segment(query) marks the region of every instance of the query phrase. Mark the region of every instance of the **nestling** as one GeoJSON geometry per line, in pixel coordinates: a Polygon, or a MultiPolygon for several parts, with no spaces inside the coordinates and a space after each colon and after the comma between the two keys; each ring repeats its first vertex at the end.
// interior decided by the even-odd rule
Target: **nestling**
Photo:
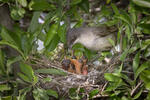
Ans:
{"type": "Polygon", "coordinates": [[[94,51],[101,51],[110,49],[112,46],[109,41],[108,39],[110,38],[111,39],[115,41],[116,40],[115,36],[116,38],[116,34],[115,34],[117,29],[114,27],[110,27],[102,26],[100,27],[89,27],[73,28],[68,30],[66,38],[67,38],[67,46],[70,48],[72,48],[73,45],[77,43],[79,43],[86,47],[87,48],[94,51]]]}

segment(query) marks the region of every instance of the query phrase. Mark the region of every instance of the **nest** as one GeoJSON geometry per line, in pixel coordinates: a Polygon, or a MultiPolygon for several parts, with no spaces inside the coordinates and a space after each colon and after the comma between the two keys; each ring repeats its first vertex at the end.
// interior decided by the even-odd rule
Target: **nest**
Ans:
{"type": "Polygon", "coordinates": [[[104,78],[104,73],[108,72],[112,72],[117,64],[119,64],[119,62],[118,57],[113,58],[109,63],[105,64],[101,64],[101,65],[96,67],[93,65],[91,65],[89,66],[88,75],[80,75],[68,72],[63,69],[62,68],[61,62],[57,61],[49,61],[46,57],[38,58],[30,57],[31,61],[37,62],[35,64],[31,64],[36,71],[36,69],[47,68],[51,68],[58,69],[67,73],[67,75],[65,76],[56,75],[44,74],[37,74],[40,80],[46,77],[49,77],[53,80],[50,82],[43,83],[41,80],[38,85],[43,88],[46,89],[52,89],[58,92],[58,94],[62,96],[63,97],[68,97],[69,89],[72,88],[79,88],[77,89],[84,88],[86,92],[85,96],[86,95],[88,98],[88,94],[91,90],[95,89],[99,89],[100,91],[98,96],[104,96],[101,93],[103,92],[107,84],[107,83],[104,78]]]}

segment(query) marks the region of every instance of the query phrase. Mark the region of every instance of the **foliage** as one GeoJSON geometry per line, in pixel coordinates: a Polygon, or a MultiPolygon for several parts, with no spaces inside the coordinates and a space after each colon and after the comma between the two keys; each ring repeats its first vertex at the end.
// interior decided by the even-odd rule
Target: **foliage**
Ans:
{"type": "MultiPolygon", "coordinates": [[[[38,83],[41,81],[44,82],[51,82],[52,79],[48,77],[41,79],[38,76],[39,73],[45,74],[49,74],[66,75],[65,73],[59,70],[53,69],[40,69],[34,70],[30,64],[33,63],[29,61],[30,56],[38,54],[39,52],[37,49],[39,40],[43,42],[44,48],[40,52],[41,54],[51,58],[54,56],[55,52],[61,42],[66,46],[66,33],[68,17],[76,24],[72,27],[80,27],[86,19],[82,18],[83,13],[88,15],[90,20],[93,20],[88,24],[91,26],[102,24],[109,26],[115,25],[118,29],[117,38],[117,44],[113,40],[109,40],[111,44],[115,47],[115,46],[121,44],[121,53],[119,61],[122,63],[117,66],[113,73],[105,73],[105,79],[109,82],[104,94],[106,94],[113,100],[130,100],[139,99],[142,95],[145,90],[147,94],[145,100],[149,100],[150,96],[150,59],[150,38],[146,39],[150,34],[150,2],[147,0],[133,0],[129,1],[129,5],[124,9],[118,8],[115,1],[111,0],[106,0],[106,4],[101,7],[101,12],[94,16],[94,17],[90,15],[89,8],[90,10],[90,4],[88,0],[70,0],[70,3],[68,5],[68,0],[0,0],[1,4],[9,4],[10,14],[11,18],[14,20],[15,24],[12,31],[8,29],[2,25],[0,25],[0,88],[0,99],[5,99],[12,100],[10,99],[26,100],[26,95],[32,94],[32,97],[36,100],[48,100],[52,97],[59,99],[59,97],[57,92],[51,89],[46,90],[40,87],[38,83]],[[25,30],[20,26],[20,21],[29,17],[30,24],[25,30]],[[14,56],[9,56],[7,50],[5,50],[6,47],[10,47],[18,53],[14,56]],[[20,71],[16,74],[13,67],[15,63],[19,63],[19,67],[20,71]],[[108,19],[100,23],[98,22],[104,18],[108,19]],[[131,76],[124,72],[124,70],[131,73],[131,76]],[[39,22],[39,19],[43,21],[39,22]],[[24,87],[20,87],[21,84],[24,87]],[[30,63],[29,65],[28,60],[30,63]]],[[[90,59],[95,57],[96,53],[88,50],[79,44],[75,44],[73,48],[75,50],[75,54],[81,56],[84,54],[90,59]]],[[[81,100],[86,97],[84,89],[70,88],[69,95],[70,99],[74,99],[81,100]]],[[[100,92],[96,89],[91,91],[88,95],[90,100],[91,99],[100,92]]],[[[111,54],[107,52],[103,52],[102,54],[101,61],[105,57],[111,54]]]]}
{"type": "MultiPolygon", "coordinates": [[[[126,11],[119,9],[113,4],[112,3],[112,8],[114,12],[113,20],[117,20],[119,30],[118,34],[119,38],[123,31],[125,32],[123,36],[122,47],[122,53],[120,57],[121,64],[122,65],[117,67],[119,67],[115,72],[111,73],[105,73],[105,79],[110,82],[105,91],[105,93],[109,95],[112,99],[113,100],[119,99],[120,100],[125,99],[130,100],[139,99],[142,95],[142,94],[145,89],[149,92],[149,83],[150,81],[148,75],[149,77],[149,70],[150,63],[149,56],[150,56],[148,53],[150,49],[149,41],[150,40],[146,38],[146,34],[149,34],[149,32],[144,32],[145,29],[148,30],[142,26],[144,26],[149,24],[149,13],[145,14],[144,12],[141,12],[141,10],[145,11],[148,4],[148,1],[144,0],[133,0],[133,2],[131,1],[128,7],[128,10],[126,11]],[[132,76],[134,77],[132,77],[126,73],[124,73],[124,70],[128,67],[131,69],[126,71],[130,72],[133,71],[132,76]],[[137,16],[144,14],[145,16],[141,18],[137,16]],[[140,10],[136,9],[140,7],[141,8],[140,10]],[[132,60],[127,60],[130,59],[132,60]],[[129,64],[128,66],[126,65],[129,64]]],[[[118,44],[119,42],[120,44],[119,39],[118,39],[118,44]]],[[[105,23],[108,24],[108,22],[105,23]]],[[[148,99],[148,94],[147,97],[148,99]]]]}

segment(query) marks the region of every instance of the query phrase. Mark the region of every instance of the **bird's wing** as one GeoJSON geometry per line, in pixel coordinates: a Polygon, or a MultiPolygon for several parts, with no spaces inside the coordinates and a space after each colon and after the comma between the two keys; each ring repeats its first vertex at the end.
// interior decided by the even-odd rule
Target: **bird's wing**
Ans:
{"type": "Polygon", "coordinates": [[[96,27],[92,28],[92,32],[96,34],[98,36],[103,37],[116,32],[117,30],[117,28],[115,27],[110,27],[103,26],[99,27],[96,27]]]}

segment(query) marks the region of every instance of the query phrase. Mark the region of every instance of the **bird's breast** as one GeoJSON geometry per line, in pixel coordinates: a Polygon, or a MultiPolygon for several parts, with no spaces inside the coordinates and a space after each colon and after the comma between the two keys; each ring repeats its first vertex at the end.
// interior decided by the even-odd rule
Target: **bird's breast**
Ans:
{"type": "Polygon", "coordinates": [[[87,48],[91,50],[97,51],[100,50],[106,50],[104,49],[108,48],[112,46],[109,41],[108,39],[111,38],[113,40],[115,40],[115,36],[112,34],[108,35],[104,37],[100,37],[94,34],[90,33],[86,34],[83,34],[78,38],[77,39],[74,43],[75,44],[76,43],[80,43],[86,47],[87,48]]]}

